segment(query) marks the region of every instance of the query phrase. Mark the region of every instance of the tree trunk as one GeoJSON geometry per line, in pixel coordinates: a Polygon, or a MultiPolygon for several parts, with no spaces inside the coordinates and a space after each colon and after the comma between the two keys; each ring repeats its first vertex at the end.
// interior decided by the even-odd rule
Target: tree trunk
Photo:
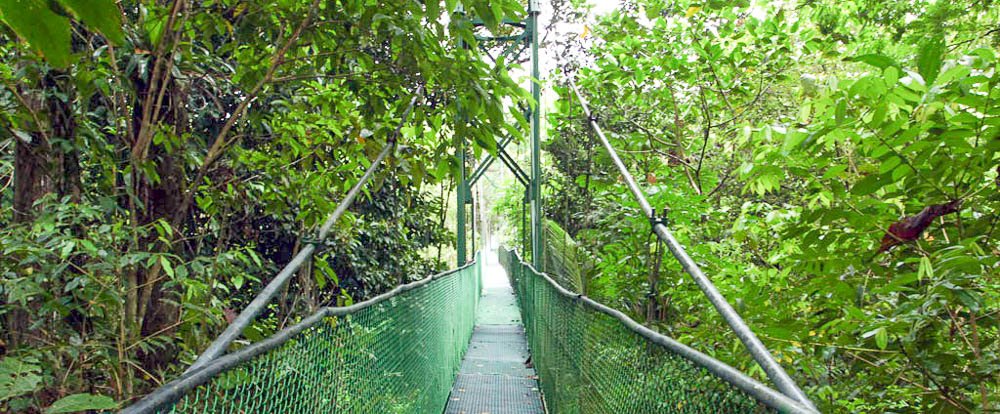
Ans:
{"type": "MultiPolygon", "coordinates": [[[[45,134],[40,132],[32,132],[29,139],[20,138],[16,139],[15,148],[14,179],[13,222],[25,224],[30,223],[34,219],[33,203],[50,191],[50,181],[48,177],[50,147],[45,134]]],[[[15,303],[11,305],[7,315],[6,337],[9,348],[13,349],[25,343],[30,322],[30,302],[25,307],[15,303]]]]}
{"type": "MultiPolygon", "coordinates": [[[[19,93],[35,124],[22,126],[28,133],[15,139],[13,223],[29,224],[35,217],[35,202],[47,194],[54,191],[61,196],[70,195],[74,201],[79,201],[81,189],[78,158],[75,145],[52,145],[62,140],[74,141],[75,135],[75,124],[71,104],[74,90],[64,80],[68,76],[64,71],[51,70],[42,77],[36,88],[19,88],[19,93]]],[[[14,347],[26,342],[26,333],[29,329],[31,310],[38,305],[30,303],[25,307],[15,307],[7,313],[7,338],[10,346],[14,347]]]]}
{"type": "MultiPolygon", "coordinates": [[[[169,224],[180,208],[186,191],[186,180],[182,158],[161,145],[151,144],[145,158],[129,160],[133,163],[133,194],[142,204],[131,208],[136,227],[143,228],[162,220],[169,224]],[[147,176],[141,166],[149,162],[155,170],[156,177],[147,176]]],[[[176,287],[168,287],[169,276],[157,266],[150,268],[139,268],[129,276],[126,313],[131,328],[130,337],[132,342],[151,335],[171,334],[180,318],[180,309],[176,306],[178,291],[176,287]]],[[[146,128],[160,128],[162,133],[180,136],[187,122],[183,104],[184,100],[183,92],[173,80],[162,85],[163,91],[150,89],[147,80],[135,77],[133,81],[136,91],[132,120],[132,145],[138,141],[139,132],[146,128]],[[160,105],[154,109],[156,125],[141,125],[146,94],[162,94],[160,105]]],[[[174,359],[174,353],[170,350],[162,350],[152,353],[139,353],[139,358],[146,369],[158,369],[174,359]]],[[[156,231],[139,240],[139,246],[156,246],[157,253],[183,253],[173,246],[158,242],[156,231]]],[[[183,228],[174,228],[174,236],[179,237],[183,232],[183,228]]],[[[128,151],[124,154],[131,157],[135,151],[128,151]]]]}

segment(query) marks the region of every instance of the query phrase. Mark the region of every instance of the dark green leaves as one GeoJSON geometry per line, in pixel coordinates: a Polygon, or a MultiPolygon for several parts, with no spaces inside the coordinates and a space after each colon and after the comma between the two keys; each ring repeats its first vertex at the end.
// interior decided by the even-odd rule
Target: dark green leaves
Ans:
{"type": "Polygon", "coordinates": [[[426,8],[427,18],[430,20],[437,20],[440,16],[441,12],[440,5],[440,0],[426,0],[425,6],[426,8]]]}
{"type": "Polygon", "coordinates": [[[113,0],[59,0],[63,5],[69,9],[90,28],[99,32],[105,36],[110,42],[120,45],[125,43],[125,37],[122,28],[121,16],[118,10],[117,3],[113,0]]]}
{"type": "Polygon", "coordinates": [[[67,9],[91,28],[103,34],[113,43],[121,44],[126,41],[121,25],[121,19],[116,3],[112,0],[61,0],[57,3],[40,0],[0,0],[0,17],[9,26],[36,51],[55,67],[64,68],[71,63],[70,48],[70,21],[64,16],[67,9]]]}
{"type": "Polygon", "coordinates": [[[851,193],[857,196],[867,195],[873,193],[879,189],[885,184],[880,175],[872,174],[862,179],[851,188],[851,193]]]}
{"type": "Polygon", "coordinates": [[[866,54],[864,55],[857,56],[846,59],[848,61],[865,63],[871,65],[880,69],[884,69],[891,66],[900,66],[891,58],[883,55],[875,54],[866,54]]]}
{"type": "Polygon", "coordinates": [[[0,13],[2,13],[3,21],[9,26],[37,52],[54,66],[62,68],[68,66],[70,62],[70,28],[68,19],[55,13],[44,0],[0,0],[0,13]]]}
{"type": "Polygon", "coordinates": [[[0,360],[0,404],[11,398],[35,391],[42,381],[41,370],[37,360],[33,358],[17,358],[9,356],[0,360]]]}

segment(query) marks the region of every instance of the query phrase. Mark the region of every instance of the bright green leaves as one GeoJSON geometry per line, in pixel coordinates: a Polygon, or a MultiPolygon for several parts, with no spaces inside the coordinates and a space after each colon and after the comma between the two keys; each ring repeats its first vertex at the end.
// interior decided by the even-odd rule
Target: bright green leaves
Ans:
{"type": "MultiPolygon", "coordinates": [[[[145,19],[142,20],[143,29],[148,37],[150,45],[154,48],[158,47],[162,39],[162,36],[166,27],[166,22],[168,17],[166,13],[161,11],[160,13],[148,13],[145,19]]],[[[263,60],[263,58],[258,57],[257,60],[263,60]]],[[[154,7],[153,10],[162,10],[154,7]]]]}
{"type": "Polygon", "coordinates": [[[70,21],[66,18],[70,13],[80,19],[89,27],[105,35],[112,43],[123,44],[125,39],[118,7],[114,0],[64,0],[54,1],[32,0],[0,0],[0,17],[23,39],[34,49],[55,67],[64,68],[71,63],[70,38],[70,21]]]}
{"type": "MultiPolygon", "coordinates": [[[[943,41],[940,37],[935,37],[922,43],[916,57],[916,66],[919,74],[923,80],[925,85],[932,85],[938,76],[944,60],[945,49],[945,45],[943,41]]],[[[886,71],[886,84],[893,85],[900,75],[898,71],[902,66],[892,58],[888,56],[877,54],[864,54],[845,59],[848,61],[861,62],[886,71]],[[898,70],[892,74],[887,73],[891,69],[898,70]]]]}
{"type": "Polygon", "coordinates": [[[874,341],[879,350],[883,350],[887,347],[888,343],[888,333],[886,327],[881,327],[868,332],[862,335],[862,338],[874,338],[874,341]]]}
{"type": "Polygon", "coordinates": [[[936,78],[937,78],[943,63],[945,48],[944,39],[937,37],[929,40],[920,46],[917,57],[917,67],[920,74],[923,78],[928,86],[933,85],[936,78]]]}
{"type": "Polygon", "coordinates": [[[918,268],[917,276],[919,281],[925,278],[933,278],[935,274],[934,273],[934,268],[928,256],[921,256],[918,268]]]}
{"type": "Polygon", "coordinates": [[[55,67],[64,68],[70,64],[70,26],[67,18],[54,12],[49,6],[49,2],[42,0],[0,0],[0,13],[2,13],[3,21],[9,26],[37,52],[55,67]]]}
{"type": "MultiPolygon", "coordinates": [[[[987,310],[996,307],[997,220],[997,152],[1000,148],[1000,77],[997,73],[995,38],[982,36],[996,25],[998,11],[968,10],[954,2],[899,3],[868,1],[797,2],[795,23],[784,22],[780,11],[766,8],[744,12],[730,3],[720,12],[709,4],[685,20],[684,10],[694,4],[647,1],[598,19],[589,58],[575,76],[626,163],[656,202],[671,206],[671,226],[692,240],[692,256],[703,255],[705,269],[728,295],[777,352],[795,352],[788,365],[825,379],[817,383],[800,376],[824,412],[983,411],[978,385],[996,383],[999,361],[992,355],[980,362],[959,329],[969,335],[974,314],[981,334],[989,328],[990,344],[996,344],[994,315],[987,310]],[[929,207],[957,199],[964,200],[961,211],[938,217],[915,239],[879,253],[886,228],[929,207]],[[727,184],[705,200],[692,192],[685,173],[697,170],[708,184],[721,175],[727,184]],[[767,89],[740,118],[738,109],[757,94],[758,79],[767,89]],[[942,405],[943,392],[969,410],[942,405]],[[900,382],[900,378],[921,383],[924,390],[900,382]],[[936,390],[935,380],[949,389],[936,390]],[[703,141],[708,157],[700,157],[703,141]]],[[[588,136],[577,105],[564,98],[556,104],[548,147],[553,163],[550,214],[598,258],[602,271],[588,285],[595,295],[605,295],[631,313],[644,304],[651,261],[635,253],[648,249],[647,234],[632,232],[634,207],[623,206],[620,183],[591,172],[608,170],[602,151],[587,152],[588,136]]],[[[681,281],[670,280],[671,316],[653,323],[660,329],[701,344],[720,342],[720,335],[687,325],[693,319],[707,327],[712,318],[691,302],[698,296],[681,281]]],[[[715,348],[722,356],[743,363],[741,352],[715,348]]]]}
{"type": "Polygon", "coordinates": [[[165,272],[168,277],[173,278],[175,275],[174,269],[168,257],[164,256],[159,256],[159,262],[162,267],[163,271],[165,272]]]}

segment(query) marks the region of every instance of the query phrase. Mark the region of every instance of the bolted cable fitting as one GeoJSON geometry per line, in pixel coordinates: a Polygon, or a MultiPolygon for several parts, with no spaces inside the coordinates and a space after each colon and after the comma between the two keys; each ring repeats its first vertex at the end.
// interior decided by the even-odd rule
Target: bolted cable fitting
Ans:
{"type": "Polygon", "coordinates": [[[665,226],[669,223],[667,216],[669,212],[669,207],[664,207],[661,214],[658,216],[654,210],[652,215],[649,219],[651,231],[655,231],[656,225],[661,224],[665,226]]]}

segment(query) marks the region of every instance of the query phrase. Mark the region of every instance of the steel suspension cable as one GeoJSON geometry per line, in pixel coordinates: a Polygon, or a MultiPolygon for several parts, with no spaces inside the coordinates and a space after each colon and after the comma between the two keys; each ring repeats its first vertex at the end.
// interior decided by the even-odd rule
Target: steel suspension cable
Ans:
{"type": "MultiPolygon", "coordinates": [[[[190,373],[202,367],[209,362],[224,354],[229,345],[240,336],[245,329],[259,314],[291,277],[316,252],[316,244],[310,243],[300,250],[233,321],[208,347],[184,373],[190,373]]],[[[388,139],[384,147],[359,180],[353,186],[320,228],[317,239],[321,242],[325,240],[334,225],[353,203],[356,198],[363,188],[372,177],[381,164],[394,150],[403,125],[422,94],[424,88],[421,84],[417,89],[403,113],[400,121],[388,139]]]]}
{"type": "Polygon", "coordinates": [[[655,212],[647,200],[636,182],[592,115],[588,104],[572,79],[569,80],[570,87],[579,101],[591,127],[593,129],[610,156],[646,217],[650,219],[654,231],[665,244],[683,268],[693,279],[711,303],[761,367],[780,392],[815,410],[815,407],[805,394],[776,361],[768,350],[689,255],[664,224],[655,220],[655,212]]]}

